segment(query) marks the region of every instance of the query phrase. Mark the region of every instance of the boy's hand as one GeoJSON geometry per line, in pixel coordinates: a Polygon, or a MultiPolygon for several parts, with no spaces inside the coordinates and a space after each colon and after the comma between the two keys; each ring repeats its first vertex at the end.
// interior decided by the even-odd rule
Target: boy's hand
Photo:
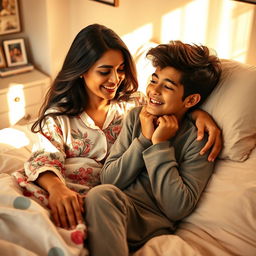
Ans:
{"type": "Polygon", "coordinates": [[[156,122],[157,118],[156,116],[152,115],[146,111],[146,107],[144,106],[141,111],[139,116],[141,124],[141,129],[142,133],[147,139],[151,140],[153,134],[155,130],[155,126],[154,123],[156,122]]]}
{"type": "Polygon", "coordinates": [[[156,144],[167,140],[173,137],[176,133],[179,128],[179,126],[177,118],[173,115],[166,115],[162,116],[157,119],[157,123],[158,125],[153,134],[151,139],[153,144],[156,144]]]}

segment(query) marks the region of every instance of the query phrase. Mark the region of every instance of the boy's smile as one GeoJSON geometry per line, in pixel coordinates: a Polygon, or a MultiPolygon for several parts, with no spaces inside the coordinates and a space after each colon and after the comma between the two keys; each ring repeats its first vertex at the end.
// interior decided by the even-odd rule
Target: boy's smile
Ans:
{"type": "Polygon", "coordinates": [[[147,110],[150,114],[158,116],[174,114],[178,119],[182,118],[187,109],[185,108],[185,104],[182,99],[184,91],[183,85],[180,84],[180,81],[182,73],[176,69],[169,66],[162,69],[158,67],[156,68],[155,73],[152,74],[152,78],[148,86],[146,91],[147,95],[147,110]]]}

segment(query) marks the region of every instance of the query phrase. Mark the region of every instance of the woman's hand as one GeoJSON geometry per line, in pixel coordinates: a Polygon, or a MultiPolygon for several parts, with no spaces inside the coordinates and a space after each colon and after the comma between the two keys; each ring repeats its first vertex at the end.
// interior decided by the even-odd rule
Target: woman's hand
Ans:
{"type": "Polygon", "coordinates": [[[71,190],[64,184],[62,182],[52,171],[48,171],[41,174],[37,180],[37,183],[42,187],[48,191],[49,195],[49,199],[48,199],[52,217],[54,222],[56,226],[61,227],[68,229],[71,228],[75,228],[77,224],[83,223],[83,219],[82,214],[84,212],[83,205],[83,198],[77,193],[71,190]]]}
{"type": "Polygon", "coordinates": [[[69,228],[74,229],[78,223],[79,224],[83,223],[83,219],[82,215],[83,209],[83,198],[77,193],[73,191],[68,188],[62,183],[52,187],[49,191],[49,205],[54,222],[57,226],[62,227],[67,229],[69,228]]]}
{"type": "Polygon", "coordinates": [[[204,133],[207,132],[208,134],[208,140],[204,147],[201,149],[200,154],[205,154],[208,150],[212,149],[208,157],[208,161],[214,161],[220,152],[222,148],[222,140],[221,131],[218,127],[217,125],[208,113],[202,110],[196,109],[198,110],[193,111],[192,114],[192,118],[195,122],[195,124],[198,130],[197,136],[197,140],[202,140],[204,136],[204,133]]]}

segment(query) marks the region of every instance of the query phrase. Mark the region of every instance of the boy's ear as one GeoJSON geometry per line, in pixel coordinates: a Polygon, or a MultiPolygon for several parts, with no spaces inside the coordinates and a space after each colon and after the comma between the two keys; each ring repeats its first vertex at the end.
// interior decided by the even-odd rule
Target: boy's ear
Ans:
{"type": "Polygon", "coordinates": [[[186,108],[190,108],[196,105],[201,99],[201,98],[200,94],[192,94],[188,96],[187,96],[184,102],[185,102],[185,106],[186,108]]]}

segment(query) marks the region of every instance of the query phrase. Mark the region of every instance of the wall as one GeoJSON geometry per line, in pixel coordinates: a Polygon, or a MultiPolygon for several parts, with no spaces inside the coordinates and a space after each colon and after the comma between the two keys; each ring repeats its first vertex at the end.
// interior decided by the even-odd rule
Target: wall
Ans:
{"type": "Polygon", "coordinates": [[[166,42],[177,39],[188,42],[205,44],[216,50],[220,57],[236,59],[246,63],[256,64],[255,52],[256,22],[256,5],[229,0],[181,0],[177,1],[163,0],[119,0],[120,6],[117,8],[91,1],[78,0],[74,1],[70,0],[71,12],[77,15],[72,15],[72,35],[74,36],[82,27],[95,22],[102,23],[110,27],[120,35],[122,36],[132,52],[141,44],[149,39],[159,42],[166,42]]]}
{"type": "Polygon", "coordinates": [[[22,35],[26,40],[27,52],[28,50],[30,61],[38,68],[50,74],[50,47],[48,31],[47,20],[47,8],[45,0],[30,1],[26,0],[22,0],[20,3],[21,22],[22,30],[22,35]]]}
{"type": "Polygon", "coordinates": [[[22,32],[8,35],[8,38],[25,37],[28,50],[29,58],[37,67],[54,78],[62,64],[66,53],[75,35],[84,27],[92,23],[101,23],[111,28],[119,34],[127,44],[132,53],[146,41],[151,40],[158,42],[166,42],[173,39],[179,39],[183,41],[205,44],[215,49],[220,57],[236,59],[246,63],[256,65],[256,13],[254,5],[230,0],[181,0],[177,1],[163,0],[119,0],[119,7],[115,7],[89,0],[19,0],[22,20],[22,32]]]}
{"type": "Polygon", "coordinates": [[[62,64],[64,56],[70,42],[70,23],[69,0],[20,0],[21,10],[22,14],[23,30],[27,37],[27,41],[35,66],[46,73],[54,76],[62,64]]]}

